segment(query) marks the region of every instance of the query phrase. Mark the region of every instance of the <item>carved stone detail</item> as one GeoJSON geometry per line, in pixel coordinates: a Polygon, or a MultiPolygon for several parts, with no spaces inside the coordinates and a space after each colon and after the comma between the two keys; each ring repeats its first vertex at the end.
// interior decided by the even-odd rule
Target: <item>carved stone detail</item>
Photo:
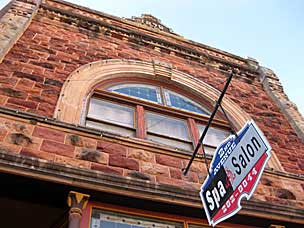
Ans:
{"type": "Polygon", "coordinates": [[[170,28],[169,28],[161,23],[161,20],[155,17],[150,14],[143,14],[139,17],[135,17],[134,15],[131,19],[127,19],[141,24],[142,25],[146,26],[150,28],[155,29],[166,32],[173,33],[173,30],[170,28]]]}
{"type": "Polygon", "coordinates": [[[172,65],[167,63],[154,60],[153,63],[154,73],[156,77],[164,77],[170,79],[171,79],[172,73],[172,65]]]}
{"type": "MultiPolygon", "coordinates": [[[[177,55],[186,59],[198,62],[217,69],[228,72],[231,70],[238,70],[241,72],[237,76],[246,78],[249,80],[254,80],[258,74],[257,72],[246,59],[228,53],[212,47],[184,39],[176,34],[171,33],[175,38],[182,42],[184,42],[194,46],[197,48],[190,48],[164,39],[139,32],[138,31],[119,27],[112,24],[105,23],[101,16],[99,20],[86,17],[65,10],[53,8],[49,8],[46,4],[42,4],[41,13],[52,19],[55,19],[70,24],[90,30],[94,34],[102,33],[106,36],[111,36],[123,40],[128,40],[128,42],[152,48],[156,51],[170,53],[170,55],[177,55]]],[[[138,27],[143,27],[141,23],[135,22],[130,19],[121,20],[117,17],[116,20],[134,25],[138,27]]],[[[160,30],[154,31],[159,32],[160,30]]],[[[149,29],[146,25],[145,27],[149,29]]]]}

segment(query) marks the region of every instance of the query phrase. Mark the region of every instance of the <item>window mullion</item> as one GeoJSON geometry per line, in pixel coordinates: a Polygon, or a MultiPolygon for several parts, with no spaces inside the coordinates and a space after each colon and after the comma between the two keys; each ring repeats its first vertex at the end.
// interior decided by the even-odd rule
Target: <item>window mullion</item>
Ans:
{"type": "MultiPolygon", "coordinates": [[[[200,136],[199,131],[197,127],[197,125],[194,119],[190,118],[189,119],[188,117],[187,122],[190,132],[192,139],[192,140],[194,147],[195,148],[199,141],[200,136]]],[[[202,148],[199,148],[199,149],[198,153],[202,153],[202,148]]]]}
{"type": "Polygon", "coordinates": [[[146,139],[145,115],[145,111],[143,106],[139,105],[137,105],[136,108],[136,137],[143,139],[146,139]]]}
{"type": "Polygon", "coordinates": [[[164,89],[161,85],[159,88],[160,88],[160,93],[162,101],[164,106],[167,106],[167,101],[165,96],[164,89]]]}

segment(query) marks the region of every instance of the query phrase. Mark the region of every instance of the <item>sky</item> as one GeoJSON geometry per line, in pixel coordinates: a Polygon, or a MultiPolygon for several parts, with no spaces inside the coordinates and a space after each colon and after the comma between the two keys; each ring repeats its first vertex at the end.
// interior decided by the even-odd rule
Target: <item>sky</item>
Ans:
{"type": "MultiPolygon", "coordinates": [[[[300,0],[189,0],[101,0],[97,1],[89,0],[69,0],[70,2],[103,12],[117,16],[129,18],[133,16],[139,16],[143,13],[151,14],[161,20],[164,25],[173,29],[174,32],[188,39],[220,49],[245,58],[249,56],[258,60],[259,64],[273,70],[280,79],[285,92],[291,101],[295,103],[304,117],[304,60],[303,56],[304,52],[304,1],[300,0]]],[[[9,1],[7,0],[0,0],[0,9],[9,1]]]]}

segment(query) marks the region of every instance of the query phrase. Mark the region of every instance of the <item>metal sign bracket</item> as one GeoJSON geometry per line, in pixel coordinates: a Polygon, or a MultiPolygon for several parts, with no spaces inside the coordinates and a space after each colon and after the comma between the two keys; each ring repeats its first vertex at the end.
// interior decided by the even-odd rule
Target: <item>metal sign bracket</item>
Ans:
{"type": "MultiPolygon", "coordinates": [[[[209,175],[209,170],[207,160],[205,151],[203,145],[203,141],[206,135],[208,130],[211,125],[213,119],[219,107],[221,107],[221,102],[233,77],[233,73],[231,72],[229,77],[227,80],[222,92],[219,97],[217,101],[213,111],[209,118],[208,122],[196,146],[191,158],[190,158],[189,162],[185,168],[183,170],[182,168],[183,175],[186,175],[189,170],[192,163],[197,154],[200,147],[202,146],[204,158],[205,160],[208,173],[209,175]]],[[[228,117],[227,115],[226,119],[228,117]]],[[[224,115],[226,115],[225,113],[224,115]]]]}

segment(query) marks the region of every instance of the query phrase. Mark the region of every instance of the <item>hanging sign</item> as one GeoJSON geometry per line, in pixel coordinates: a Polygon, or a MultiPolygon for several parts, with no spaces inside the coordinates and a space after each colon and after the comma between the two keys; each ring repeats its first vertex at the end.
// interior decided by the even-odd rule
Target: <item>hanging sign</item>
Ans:
{"type": "Polygon", "coordinates": [[[238,132],[238,136],[232,135],[225,140],[216,150],[210,166],[210,174],[203,183],[200,194],[208,220],[210,225],[214,226],[218,223],[236,214],[241,208],[241,200],[244,196],[248,201],[253,193],[261,176],[267,162],[270,156],[271,147],[263,134],[252,119],[238,132]]]}

